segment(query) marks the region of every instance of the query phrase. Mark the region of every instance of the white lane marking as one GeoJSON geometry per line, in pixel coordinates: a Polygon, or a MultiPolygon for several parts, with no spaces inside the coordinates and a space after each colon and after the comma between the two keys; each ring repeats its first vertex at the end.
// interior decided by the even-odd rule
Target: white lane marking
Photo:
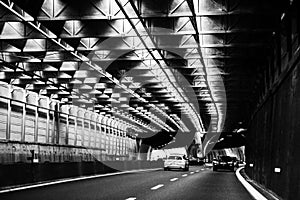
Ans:
{"type": "Polygon", "coordinates": [[[190,174],[194,174],[194,172],[190,172],[190,174]]]}
{"type": "Polygon", "coordinates": [[[188,176],[188,174],[183,174],[182,177],[184,177],[188,176]]]}
{"type": "Polygon", "coordinates": [[[138,198],[134,197],[130,197],[128,198],[124,200],[136,200],[138,198]]]}
{"type": "Polygon", "coordinates": [[[201,169],[201,171],[204,171],[206,169],[201,169]]]}
{"type": "Polygon", "coordinates": [[[200,172],[198,171],[200,170],[196,170],[196,173],[200,172]]]}
{"type": "Polygon", "coordinates": [[[169,180],[172,182],[178,180],[178,178],[173,178],[169,180]]]}
{"type": "Polygon", "coordinates": [[[73,182],[76,181],[92,179],[97,178],[111,176],[119,175],[123,174],[134,173],[142,172],[153,171],[161,170],[161,168],[156,168],[154,169],[136,170],[132,170],[120,172],[103,174],[82,177],[74,178],[60,180],[44,183],[39,183],[27,186],[23,186],[15,188],[6,189],[4,190],[0,190],[0,194],[2,193],[6,193],[16,191],[24,190],[28,189],[35,188],[52,185],[63,183],[73,182]]]}
{"type": "Polygon", "coordinates": [[[267,200],[267,198],[266,198],[260,193],[250,184],[241,176],[240,171],[240,170],[244,168],[245,167],[240,167],[242,168],[237,169],[235,175],[236,173],[236,175],[238,179],[246,189],[251,195],[254,199],[259,200],[267,200]]]}
{"type": "Polygon", "coordinates": [[[151,190],[156,190],[164,186],[163,184],[158,184],[160,185],[157,185],[151,188],[151,190]]]}

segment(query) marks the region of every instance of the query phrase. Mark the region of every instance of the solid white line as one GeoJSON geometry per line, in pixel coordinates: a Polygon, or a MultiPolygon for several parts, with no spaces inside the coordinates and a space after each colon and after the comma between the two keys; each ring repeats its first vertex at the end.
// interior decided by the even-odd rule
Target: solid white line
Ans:
{"type": "Polygon", "coordinates": [[[190,174],[194,174],[194,172],[190,172],[190,174]]]}
{"type": "Polygon", "coordinates": [[[241,176],[240,171],[240,170],[244,168],[245,167],[242,167],[236,170],[236,175],[238,179],[250,194],[254,199],[259,200],[267,200],[267,198],[266,198],[260,193],[250,184],[241,176]]]}
{"type": "Polygon", "coordinates": [[[188,174],[183,174],[182,177],[184,177],[188,176],[188,174]]]}
{"type": "Polygon", "coordinates": [[[132,170],[120,172],[110,173],[95,175],[82,177],[59,180],[45,183],[40,183],[27,186],[22,186],[14,188],[8,189],[0,190],[0,194],[2,193],[6,193],[16,191],[24,190],[28,189],[35,188],[52,185],[63,183],[73,182],[76,181],[92,179],[97,178],[111,176],[119,175],[124,174],[134,173],[152,171],[156,171],[162,169],[160,168],[156,168],[152,169],[148,169],[136,170],[132,170]]]}
{"type": "Polygon", "coordinates": [[[138,198],[134,197],[130,197],[128,198],[124,200],[136,200],[138,198]]]}
{"type": "Polygon", "coordinates": [[[169,180],[172,182],[178,180],[178,178],[173,178],[169,180]]]}
{"type": "Polygon", "coordinates": [[[156,190],[164,186],[163,184],[158,184],[160,185],[157,185],[151,188],[151,190],[156,190]]]}

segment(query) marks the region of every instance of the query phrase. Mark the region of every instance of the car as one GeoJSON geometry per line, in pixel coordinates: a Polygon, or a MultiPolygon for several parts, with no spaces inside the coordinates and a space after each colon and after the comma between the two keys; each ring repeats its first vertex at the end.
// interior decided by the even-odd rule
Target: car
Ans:
{"type": "Polygon", "coordinates": [[[235,162],[233,158],[229,156],[219,156],[219,158],[218,159],[214,159],[213,162],[213,171],[217,171],[219,169],[227,169],[233,171],[234,171],[235,167],[235,162]]]}
{"type": "Polygon", "coordinates": [[[166,171],[172,169],[181,169],[185,171],[188,171],[189,169],[189,162],[186,158],[185,155],[171,155],[167,157],[168,158],[164,160],[164,170],[166,171]]]}
{"type": "Polygon", "coordinates": [[[204,164],[204,160],[199,158],[191,157],[189,159],[189,164],[192,165],[203,165],[204,164]]]}
{"type": "Polygon", "coordinates": [[[240,162],[237,157],[232,157],[234,162],[236,168],[237,167],[238,169],[239,165],[240,162]]]}

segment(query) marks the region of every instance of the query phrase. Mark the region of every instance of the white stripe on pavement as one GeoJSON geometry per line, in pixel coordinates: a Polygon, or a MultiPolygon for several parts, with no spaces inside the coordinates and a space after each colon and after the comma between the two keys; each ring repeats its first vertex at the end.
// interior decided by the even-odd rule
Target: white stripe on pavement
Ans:
{"type": "Polygon", "coordinates": [[[241,176],[240,171],[245,167],[242,167],[236,170],[236,175],[238,179],[246,189],[251,195],[254,199],[259,200],[267,200],[267,198],[266,198],[260,193],[250,184],[241,176]]]}
{"type": "Polygon", "coordinates": [[[125,200],[136,200],[138,198],[134,197],[130,197],[125,200]]]}
{"type": "Polygon", "coordinates": [[[110,173],[102,174],[89,176],[74,178],[72,178],[60,180],[44,183],[39,183],[27,186],[22,186],[8,189],[0,190],[0,194],[3,193],[11,192],[16,191],[24,190],[28,189],[35,188],[52,185],[63,183],[72,182],[76,181],[92,179],[97,178],[111,176],[119,175],[123,174],[134,173],[152,171],[156,171],[162,169],[160,168],[156,168],[154,169],[135,170],[124,171],[122,172],[110,173]]]}
{"type": "Polygon", "coordinates": [[[190,174],[194,174],[194,172],[190,172],[190,174]]]}
{"type": "Polygon", "coordinates": [[[172,182],[178,180],[178,178],[173,178],[169,180],[172,182]]]}
{"type": "Polygon", "coordinates": [[[157,185],[151,188],[151,190],[156,190],[164,186],[163,184],[158,184],[160,185],[157,185]]]}
{"type": "Polygon", "coordinates": [[[200,170],[196,170],[196,173],[200,172],[198,171],[200,170]]]}
{"type": "Polygon", "coordinates": [[[184,177],[188,176],[188,174],[183,174],[182,177],[184,177]]]}

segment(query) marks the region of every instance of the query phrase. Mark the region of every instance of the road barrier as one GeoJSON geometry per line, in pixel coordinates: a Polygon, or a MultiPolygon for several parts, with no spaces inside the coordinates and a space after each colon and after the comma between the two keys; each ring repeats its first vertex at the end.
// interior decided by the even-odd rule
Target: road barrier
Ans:
{"type": "Polygon", "coordinates": [[[100,174],[110,173],[119,171],[158,168],[163,167],[163,161],[146,161],[136,160],[134,161],[105,161],[101,162],[97,161],[93,162],[76,162],[54,163],[21,163],[4,165],[0,165],[0,189],[2,188],[26,184],[30,184],[39,182],[55,180],[58,179],[75,177],[91,175],[100,174]]]}

